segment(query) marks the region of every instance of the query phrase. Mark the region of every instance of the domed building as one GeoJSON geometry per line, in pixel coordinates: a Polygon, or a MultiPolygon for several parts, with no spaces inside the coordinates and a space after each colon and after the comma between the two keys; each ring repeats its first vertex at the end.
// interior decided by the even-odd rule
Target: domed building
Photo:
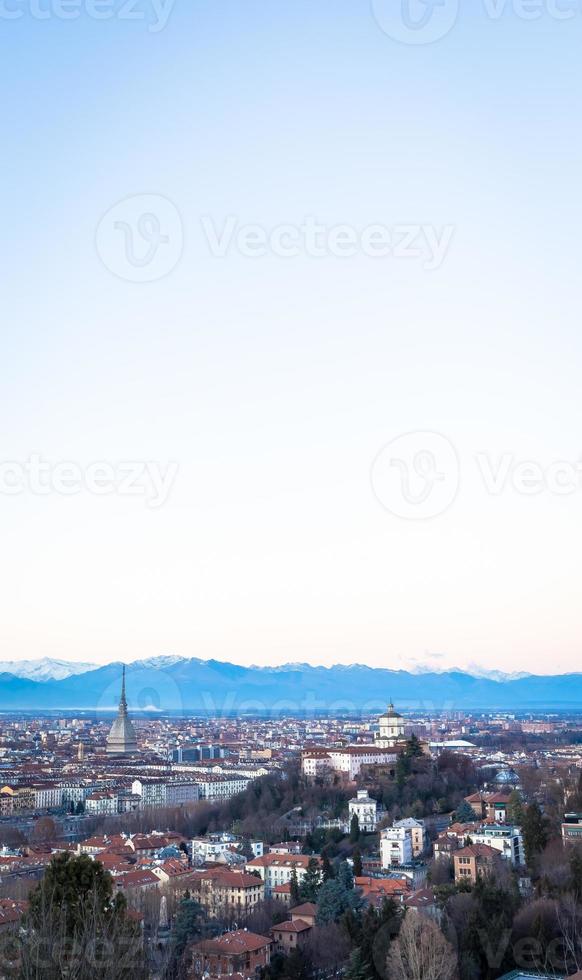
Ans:
{"type": "Polygon", "coordinates": [[[380,716],[379,721],[379,731],[376,735],[376,743],[380,748],[392,747],[398,742],[404,740],[405,736],[405,729],[404,718],[396,711],[392,702],[391,702],[386,713],[380,716]]]}
{"type": "Polygon", "coordinates": [[[125,666],[123,666],[122,687],[118,713],[107,738],[107,754],[113,756],[124,756],[137,754],[138,748],[134,727],[129,717],[128,712],[125,689],[125,666]]]}

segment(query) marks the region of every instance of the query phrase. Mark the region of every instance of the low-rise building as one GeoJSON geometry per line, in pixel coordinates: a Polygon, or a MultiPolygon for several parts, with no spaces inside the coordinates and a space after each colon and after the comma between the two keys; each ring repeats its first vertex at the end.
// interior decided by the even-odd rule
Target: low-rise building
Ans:
{"type": "Polygon", "coordinates": [[[273,927],[271,931],[276,951],[287,955],[303,945],[310,934],[312,930],[312,925],[298,917],[290,921],[285,921],[273,927]]]}
{"type": "Polygon", "coordinates": [[[224,975],[240,974],[241,977],[255,976],[270,963],[273,939],[243,930],[237,930],[213,939],[206,939],[190,947],[192,967],[191,976],[197,980],[205,976],[220,977],[224,975]]]}
{"type": "Polygon", "coordinates": [[[354,816],[358,818],[359,829],[364,832],[374,833],[377,825],[377,803],[375,799],[369,796],[368,790],[358,790],[356,797],[349,800],[348,807],[350,825],[354,816]]]}
{"type": "MultiPolygon", "coordinates": [[[[290,885],[295,874],[299,885],[300,885],[307,872],[309,862],[313,859],[306,855],[292,855],[288,856],[273,854],[268,854],[247,862],[246,869],[250,872],[258,872],[265,885],[265,897],[271,897],[274,888],[279,885],[290,885]]],[[[319,864],[320,860],[318,856],[316,859],[319,864]]]]}
{"type": "Polygon", "coordinates": [[[524,846],[521,828],[510,825],[501,825],[493,824],[482,827],[478,832],[471,834],[471,841],[476,844],[486,844],[498,850],[502,857],[507,860],[513,865],[520,866],[525,864],[525,857],[524,846]]]}
{"type": "Polygon", "coordinates": [[[118,795],[113,791],[97,791],[87,796],[85,803],[85,809],[87,814],[92,815],[113,815],[118,813],[118,795]]]}
{"type": "Polygon", "coordinates": [[[193,893],[211,917],[233,916],[237,917],[249,913],[263,900],[265,892],[265,883],[259,876],[241,871],[219,868],[214,868],[193,873],[191,886],[193,893]]]}
{"type": "Polygon", "coordinates": [[[453,857],[455,882],[467,881],[472,884],[476,883],[478,878],[490,874],[501,861],[499,851],[485,844],[471,844],[457,851],[453,857]]]}
{"type": "Polygon", "coordinates": [[[562,837],[564,844],[582,844],[582,813],[565,813],[561,827],[562,833],[562,837]]]}
{"type": "Polygon", "coordinates": [[[412,835],[409,828],[393,826],[382,831],[380,841],[381,864],[383,869],[386,869],[396,865],[407,865],[411,863],[413,859],[413,854],[412,835]]]}
{"type": "Polygon", "coordinates": [[[312,779],[327,772],[333,772],[341,774],[347,779],[353,781],[359,774],[363,765],[396,765],[397,755],[395,749],[372,746],[357,745],[340,747],[307,749],[302,752],[302,771],[305,776],[312,779]]]}
{"type": "Polygon", "coordinates": [[[410,831],[412,843],[412,850],[414,858],[421,856],[425,848],[425,826],[423,821],[411,817],[393,822],[393,827],[410,831]]]}

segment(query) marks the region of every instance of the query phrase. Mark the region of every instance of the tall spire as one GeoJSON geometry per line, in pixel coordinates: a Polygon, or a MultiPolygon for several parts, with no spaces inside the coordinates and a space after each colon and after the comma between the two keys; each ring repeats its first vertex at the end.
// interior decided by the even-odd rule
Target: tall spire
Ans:
{"type": "Polygon", "coordinates": [[[138,748],[134,729],[128,714],[125,679],[126,669],[123,665],[121,693],[118,712],[107,739],[107,754],[119,756],[137,754],[138,748]]]}
{"type": "Polygon", "coordinates": [[[125,673],[126,669],[124,664],[123,666],[122,677],[122,686],[120,702],[120,710],[127,712],[126,690],[125,683],[125,673]]]}

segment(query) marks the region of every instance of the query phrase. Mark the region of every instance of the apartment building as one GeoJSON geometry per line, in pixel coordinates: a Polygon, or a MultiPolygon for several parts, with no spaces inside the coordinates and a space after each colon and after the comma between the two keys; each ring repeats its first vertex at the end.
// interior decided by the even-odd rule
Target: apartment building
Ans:
{"type": "Polygon", "coordinates": [[[455,882],[468,881],[472,884],[476,883],[479,877],[490,874],[501,861],[499,851],[485,844],[471,844],[457,851],[453,856],[455,882]]]}
{"type": "Polygon", "coordinates": [[[87,814],[96,816],[107,815],[114,815],[118,813],[118,794],[113,791],[97,791],[87,796],[85,803],[85,809],[87,814]]]}
{"type": "Polygon", "coordinates": [[[270,897],[275,887],[290,884],[295,873],[300,885],[306,873],[311,858],[306,855],[291,855],[287,856],[274,854],[267,854],[247,862],[246,869],[250,872],[258,872],[265,884],[265,897],[270,897]]]}
{"type": "Polygon", "coordinates": [[[195,896],[211,917],[236,916],[249,913],[264,899],[265,885],[261,877],[247,872],[220,868],[212,868],[193,874],[191,887],[195,896]]]}
{"type": "Polygon", "coordinates": [[[425,826],[423,821],[412,818],[406,818],[393,822],[393,827],[410,831],[412,843],[412,850],[414,858],[420,857],[423,853],[425,848],[425,826]]]}
{"type": "Polygon", "coordinates": [[[411,863],[413,859],[413,852],[412,835],[409,828],[393,826],[382,831],[380,842],[381,865],[383,869],[387,869],[395,865],[406,865],[411,863]]]}
{"type": "Polygon", "coordinates": [[[525,865],[525,852],[521,828],[508,825],[498,825],[494,824],[483,827],[478,831],[471,834],[471,841],[476,844],[485,844],[499,851],[503,858],[515,866],[525,865]]]}

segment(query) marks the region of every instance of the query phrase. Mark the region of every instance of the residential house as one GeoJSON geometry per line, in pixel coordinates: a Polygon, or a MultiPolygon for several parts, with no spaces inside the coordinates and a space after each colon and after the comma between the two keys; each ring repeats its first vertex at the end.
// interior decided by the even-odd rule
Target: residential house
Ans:
{"type": "Polygon", "coordinates": [[[213,939],[207,939],[191,946],[192,966],[191,977],[197,979],[207,975],[214,977],[230,976],[237,974],[246,979],[257,976],[261,969],[269,965],[271,957],[272,939],[244,930],[237,930],[213,939]]]}

